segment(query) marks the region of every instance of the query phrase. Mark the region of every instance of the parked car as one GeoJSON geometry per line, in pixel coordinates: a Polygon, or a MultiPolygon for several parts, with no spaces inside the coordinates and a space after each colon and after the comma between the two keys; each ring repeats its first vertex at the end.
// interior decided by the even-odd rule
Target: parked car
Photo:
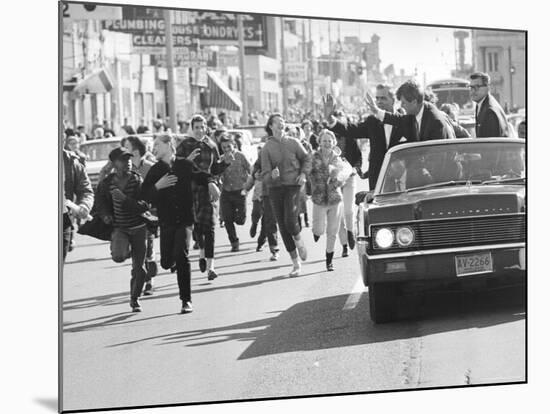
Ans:
{"type": "Polygon", "coordinates": [[[509,138],[480,138],[455,140],[434,140],[400,145],[389,150],[384,160],[379,179],[373,192],[363,193],[364,201],[359,200],[357,238],[360,266],[364,284],[368,286],[371,318],[376,323],[387,322],[402,317],[404,313],[418,309],[414,304],[420,293],[435,288],[471,289],[480,287],[489,288],[499,285],[523,285],[525,281],[526,206],[525,193],[525,140],[509,138]]]}
{"type": "MultiPolygon", "coordinates": [[[[109,153],[115,148],[119,146],[121,141],[124,137],[113,137],[101,139],[91,140],[85,142],[80,145],[80,150],[87,156],[86,169],[93,188],[97,187],[99,173],[109,160],[109,153]]],[[[136,135],[144,141],[148,149],[152,149],[153,135],[148,134],[136,135]]]]}

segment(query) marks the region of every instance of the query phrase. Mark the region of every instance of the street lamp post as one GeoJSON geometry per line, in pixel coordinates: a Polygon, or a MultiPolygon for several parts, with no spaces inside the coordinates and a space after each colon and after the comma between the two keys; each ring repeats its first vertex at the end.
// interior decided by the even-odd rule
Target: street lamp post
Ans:
{"type": "Polygon", "coordinates": [[[173,63],[173,44],[172,35],[171,12],[168,8],[164,10],[166,50],[166,57],[168,77],[168,108],[169,124],[173,133],[178,133],[176,114],[175,91],[175,85],[173,63]]]}
{"type": "Polygon", "coordinates": [[[284,21],[283,17],[280,17],[281,41],[280,45],[281,49],[281,72],[282,94],[283,116],[286,116],[287,112],[288,99],[287,92],[286,62],[285,49],[284,34],[285,30],[284,25],[284,21]]]}
{"type": "Polygon", "coordinates": [[[510,92],[510,98],[511,108],[514,108],[513,87],[513,76],[515,72],[515,69],[512,63],[511,45],[508,48],[509,69],[510,92]]]}
{"type": "Polygon", "coordinates": [[[239,54],[239,67],[241,80],[240,91],[242,106],[241,125],[248,125],[248,107],[246,85],[244,60],[245,60],[244,33],[242,15],[238,13],[237,18],[238,32],[239,54]]]}

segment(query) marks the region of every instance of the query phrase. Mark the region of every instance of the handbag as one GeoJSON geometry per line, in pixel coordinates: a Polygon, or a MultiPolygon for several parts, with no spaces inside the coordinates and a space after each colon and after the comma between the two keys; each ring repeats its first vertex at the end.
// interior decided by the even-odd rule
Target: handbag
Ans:
{"type": "Polygon", "coordinates": [[[104,222],[99,215],[95,215],[92,219],[82,224],[79,228],[77,232],[79,234],[85,235],[102,240],[106,241],[110,241],[113,229],[113,226],[104,222]]]}

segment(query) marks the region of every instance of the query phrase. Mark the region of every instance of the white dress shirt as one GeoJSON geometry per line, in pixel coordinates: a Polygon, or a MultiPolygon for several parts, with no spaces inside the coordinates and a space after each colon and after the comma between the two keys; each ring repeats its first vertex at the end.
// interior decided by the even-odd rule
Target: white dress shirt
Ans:
{"type": "Polygon", "coordinates": [[[416,118],[418,126],[418,131],[417,131],[419,139],[420,139],[420,135],[422,118],[424,110],[424,104],[422,104],[419,112],[416,116],[416,118]]]}

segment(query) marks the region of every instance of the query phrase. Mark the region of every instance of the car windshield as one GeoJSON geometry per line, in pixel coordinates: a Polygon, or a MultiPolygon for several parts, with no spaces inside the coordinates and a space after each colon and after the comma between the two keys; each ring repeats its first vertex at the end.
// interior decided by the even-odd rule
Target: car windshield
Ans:
{"type": "Polygon", "coordinates": [[[91,142],[81,145],[80,150],[87,155],[89,161],[100,161],[107,160],[110,152],[115,148],[120,147],[120,141],[114,141],[110,142],[96,142],[98,143],[91,142]]]}
{"type": "Polygon", "coordinates": [[[517,143],[487,142],[477,142],[462,143],[458,142],[454,144],[425,146],[406,148],[392,153],[383,172],[379,194],[414,191],[432,188],[437,188],[470,184],[474,185],[501,184],[523,184],[525,176],[525,144],[517,143]]]}

